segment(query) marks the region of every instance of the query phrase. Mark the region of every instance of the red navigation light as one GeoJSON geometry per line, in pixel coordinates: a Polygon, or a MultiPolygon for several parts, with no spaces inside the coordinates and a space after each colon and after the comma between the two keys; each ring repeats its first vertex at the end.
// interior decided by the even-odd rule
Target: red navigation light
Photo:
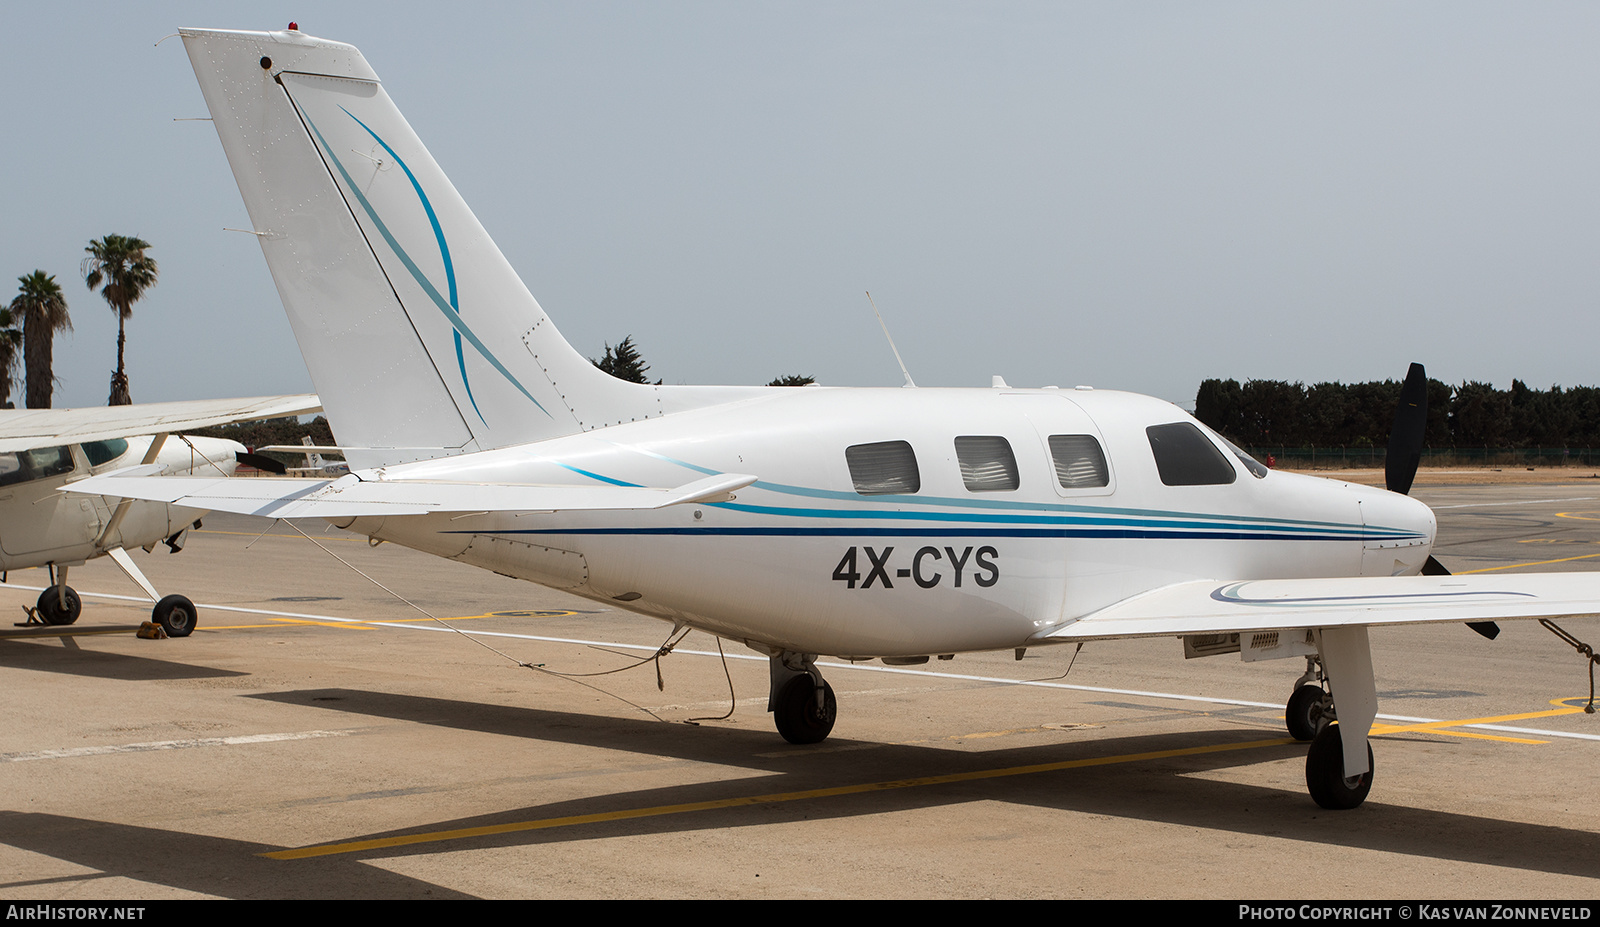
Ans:
{"type": "Polygon", "coordinates": [[[295,21],[288,24],[288,31],[298,31],[298,25],[295,21]]]}

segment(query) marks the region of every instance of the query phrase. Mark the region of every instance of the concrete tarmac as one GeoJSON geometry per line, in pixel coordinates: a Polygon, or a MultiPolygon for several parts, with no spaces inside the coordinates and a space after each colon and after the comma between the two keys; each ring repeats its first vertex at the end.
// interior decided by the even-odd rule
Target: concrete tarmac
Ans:
{"type": "MultiPolygon", "coordinates": [[[[1119,642],[955,658],[908,669],[823,660],[841,707],[832,738],[812,748],[784,744],[765,710],[765,658],[694,632],[657,662],[669,626],[606,606],[333,530],[307,529],[325,551],[283,524],[212,514],[180,555],[134,553],[157,587],[201,603],[201,629],[185,640],[137,640],[131,629],[149,615],[133,584],[104,559],[71,571],[86,608],[71,629],[0,629],[0,673],[10,700],[0,736],[0,896],[10,899],[313,898],[909,898],[1592,899],[1600,893],[1600,816],[1591,804],[1600,756],[1600,715],[1584,714],[1590,675],[1575,651],[1534,622],[1507,622],[1493,643],[1458,625],[1373,630],[1380,701],[1375,786],[1361,809],[1327,813],[1305,794],[1302,745],[1286,738],[1281,711],[1301,661],[1184,660],[1178,640],[1119,642]]],[[[1575,478],[1489,486],[1434,478],[1414,490],[1440,517],[1439,559],[1454,571],[1600,570],[1600,480],[1575,478]]],[[[12,572],[0,598],[17,621],[47,579],[39,570],[12,572]]],[[[1600,642],[1600,620],[1564,623],[1582,641],[1600,642]]]]}

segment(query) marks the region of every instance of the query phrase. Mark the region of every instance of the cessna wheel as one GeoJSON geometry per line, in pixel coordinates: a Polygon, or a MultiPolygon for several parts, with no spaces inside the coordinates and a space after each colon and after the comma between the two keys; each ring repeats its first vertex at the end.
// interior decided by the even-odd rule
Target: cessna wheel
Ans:
{"type": "Polygon", "coordinates": [[[789,742],[795,744],[814,744],[826,739],[835,723],[837,707],[834,692],[825,681],[821,682],[822,704],[818,706],[816,681],[808,673],[794,677],[784,684],[774,704],[774,717],[779,733],[789,742]]]}
{"type": "Polygon", "coordinates": [[[165,597],[158,602],[152,613],[152,620],[161,625],[169,637],[185,637],[192,633],[197,623],[197,615],[195,607],[191,601],[184,596],[173,594],[165,597]]]}
{"type": "Polygon", "coordinates": [[[69,625],[74,623],[81,614],[81,598],[71,587],[57,585],[44,589],[37,601],[36,606],[39,617],[48,625],[69,625]]]}
{"type": "Polygon", "coordinates": [[[1306,761],[1306,781],[1309,792],[1319,806],[1332,810],[1351,810],[1363,803],[1371,787],[1375,768],[1370,743],[1368,747],[1368,770],[1364,773],[1350,778],[1345,775],[1342,742],[1338,724],[1334,722],[1323,727],[1311,742],[1306,761]]]}
{"type": "Polygon", "coordinates": [[[1316,735],[1323,712],[1324,692],[1320,686],[1308,683],[1296,689],[1287,703],[1286,714],[1286,725],[1289,733],[1296,741],[1311,741],[1316,735]]]}

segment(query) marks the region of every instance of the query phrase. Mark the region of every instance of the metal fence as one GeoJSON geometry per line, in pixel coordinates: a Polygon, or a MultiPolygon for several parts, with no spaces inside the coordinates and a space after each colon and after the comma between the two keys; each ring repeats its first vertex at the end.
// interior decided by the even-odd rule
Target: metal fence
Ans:
{"type": "MultiPolygon", "coordinates": [[[[1423,448],[1421,467],[1600,467],[1600,448],[1580,447],[1494,448],[1490,447],[1423,448]]],[[[1383,467],[1386,455],[1385,447],[1306,447],[1254,446],[1245,449],[1262,462],[1272,458],[1273,465],[1298,469],[1366,469],[1383,467]]]]}

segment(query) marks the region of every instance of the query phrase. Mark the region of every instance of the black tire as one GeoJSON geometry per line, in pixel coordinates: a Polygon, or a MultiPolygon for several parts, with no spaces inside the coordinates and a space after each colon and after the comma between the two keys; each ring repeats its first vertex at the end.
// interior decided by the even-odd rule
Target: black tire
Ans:
{"type": "Polygon", "coordinates": [[[1320,686],[1312,684],[1305,684],[1296,689],[1287,703],[1285,722],[1289,733],[1297,741],[1308,742],[1314,739],[1317,732],[1322,714],[1324,693],[1320,686]]]}
{"type": "Polygon", "coordinates": [[[792,678],[781,688],[774,705],[774,716],[778,732],[791,744],[814,744],[825,740],[834,726],[837,709],[836,699],[832,689],[826,682],[822,682],[823,706],[818,710],[815,684],[811,676],[803,674],[792,678]]]}
{"type": "Polygon", "coordinates": [[[1362,804],[1371,788],[1375,768],[1370,742],[1368,746],[1368,771],[1358,777],[1346,778],[1344,771],[1343,747],[1337,721],[1323,727],[1313,740],[1308,751],[1306,763],[1306,783],[1311,796],[1319,806],[1331,810],[1346,810],[1355,808],[1362,804]]]}
{"type": "Polygon", "coordinates": [[[48,625],[71,625],[77,620],[81,613],[82,606],[80,597],[70,586],[64,587],[58,585],[49,587],[43,591],[37,601],[36,606],[39,617],[48,625]],[[65,591],[65,608],[62,607],[62,591],[63,587],[65,591]]]}
{"type": "Polygon", "coordinates": [[[192,633],[197,624],[197,612],[192,602],[184,596],[174,594],[162,598],[153,609],[152,620],[161,625],[169,637],[185,637],[192,633]]]}

